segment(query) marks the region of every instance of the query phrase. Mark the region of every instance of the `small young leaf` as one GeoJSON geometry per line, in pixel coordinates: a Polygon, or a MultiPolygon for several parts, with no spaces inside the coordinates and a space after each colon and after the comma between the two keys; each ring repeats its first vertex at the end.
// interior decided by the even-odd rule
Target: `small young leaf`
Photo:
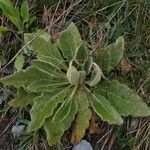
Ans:
{"type": "Polygon", "coordinates": [[[19,54],[16,59],[15,62],[15,67],[17,71],[20,71],[22,69],[24,62],[24,56],[21,54],[19,54]]]}
{"type": "Polygon", "coordinates": [[[84,43],[83,43],[78,50],[76,54],[76,60],[80,63],[84,63],[87,58],[88,58],[89,52],[84,43]]]}
{"type": "Polygon", "coordinates": [[[85,71],[86,71],[86,73],[88,76],[91,71],[93,64],[93,59],[90,55],[86,60],[83,66],[85,71]]]}
{"type": "Polygon", "coordinates": [[[14,85],[16,87],[23,86],[27,86],[32,83],[32,82],[37,81],[40,79],[40,80],[45,79],[51,80],[51,77],[47,74],[46,74],[43,72],[42,72],[39,70],[33,67],[30,67],[25,70],[20,71],[13,74],[0,79],[0,82],[10,85],[14,85]]]}
{"type": "Polygon", "coordinates": [[[123,57],[124,49],[124,39],[123,37],[119,37],[114,44],[111,44],[109,45],[105,48],[100,50],[97,55],[97,59],[96,61],[102,69],[103,70],[108,72],[115,68],[116,67],[122,58],[123,57]]]}
{"type": "Polygon", "coordinates": [[[108,123],[113,124],[121,125],[123,122],[122,118],[121,117],[118,113],[110,104],[108,100],[104,97],[97,93],[93,94],[90,97],[90,102],[92,107],[97,114],[103,121],[107,121],[108,123]]]}
{"type": "Polygon", "coordinates": [[[146,116],[150,116],[150,108],[143,103],[145,102],[142,102],[142,98],[140,97],[132,90],[127,86],[124,84],[119,83],[119,81],[113,80],[110,82],[108,87],[103,85],[102,87],[100,86],[97,90],[97,91],[105,96],[107,96],[110,103],[122,116],[127,116],[132,115],[130,116],[136,117],[140,116],[142,117],[146,116]]]}
{"type": "Polygon", "coordinates": [[[36,99],[35,98],[34,104],[30,112],[31,116],[31,121],[28,126],[28,130],[29,132],[34,131],[41,127],[44,122],[44,120],[52,115],[55,108],[58,104],[58,103],[62,103],[64,100],[64,96],[65,98],[66,93],[68,90],[68,88],[67,88],[62,91],[57,91],[49,93],[43,93],[43,95],[42,95],[36,99]]]}
{"type": "Polygon", "coordinates": [[[7,104],[10,104],[8,105],[16,108],[19,107],[23,107],[29,104],[33,104],[34,97],[35,98],[40,95],[36,93],[30,93],[26,91],[22,88],[19,88],[17,94],[17,96],[7,104]]]}
{"type": "Polygon", "coordinates": [[[94,86],[101,80],[102,72],[102,71],[96,63],[93,63],[94,69],[92,73],[91,78],[88,82],[87,80],[87,84],[90,86],[94,86]]]}
{"type": "Polygon", "coordinates": [[[29,18],[29,6],[27,0],[26,2],[25,0],[21,6],[20,12],[21,16],[24,20],[24,22],[28,22],[29,18]]]}
{"type": "Polygon", "coordinates": [[[76,68],[72,65],[70,65],[67,71],[67,75],[68,81],[69,81],[71,85],[77,85],[79,82],[79,73],[76,68]]]}
{"type": "Polygon", "coordinates": [[[75,55],[80,47],[82,43],[82,41],[78,30],[74,24],[72,22],[67,28],[67,29],[63,31],[60,35],[59,41],[60,49],[61,49],[63,54],[64,54],[64,57],[68,59],[69,62],[74,56],[75,58],[75,55]]]}

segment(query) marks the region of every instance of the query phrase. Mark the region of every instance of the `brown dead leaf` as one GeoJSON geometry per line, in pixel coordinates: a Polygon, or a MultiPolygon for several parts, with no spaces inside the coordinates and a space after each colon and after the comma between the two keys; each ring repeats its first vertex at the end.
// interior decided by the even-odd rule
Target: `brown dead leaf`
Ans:
{"type": "Polygon", "coordinates": [[[124,59],[123,57],[121,61],[120,62],[120,67],[122,72],[125,73],[126,73],[132,70],[132,68],[131,64],[128,59],[124,57],[124,59]]]}
{"type": "Polygon", "coordinates": [[[91,134],[96,134],[100,133],[100,132],[99,122],[96,116],[93,116],[90,123],[89,132],[91,134]]]}

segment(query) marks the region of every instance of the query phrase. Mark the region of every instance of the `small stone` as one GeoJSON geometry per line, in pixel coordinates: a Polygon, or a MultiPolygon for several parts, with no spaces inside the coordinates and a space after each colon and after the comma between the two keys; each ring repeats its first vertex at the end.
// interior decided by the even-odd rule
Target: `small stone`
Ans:
{"type": "Polygon", "coordinates": [[[23,125],[15,125],[11,128],[13,129],[11,130],[14,137],[18,136],[22,133],[23,133],[25,126],[23,125]]]}
{"type": "Polygon", "coordinates": [[[85,140],[82,140],[81,142],[75,145],[74,146],[72,150],[93,150],[93,149],[90,143],[85,140]]]}

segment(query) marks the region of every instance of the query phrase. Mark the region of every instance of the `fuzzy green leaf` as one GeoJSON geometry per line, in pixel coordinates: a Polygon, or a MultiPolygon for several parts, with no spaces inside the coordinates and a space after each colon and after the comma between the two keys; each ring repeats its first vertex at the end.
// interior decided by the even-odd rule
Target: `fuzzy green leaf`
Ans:
{"type": "MultiPolygon", "coordinates": [[[[64,133],[64,131],[68,129],[71,125],[72,121],[75,119],[75,115],[76,115],[78,109],[77,100],[74,96],[71,100],[70,98],[71,103],[70,103],[71,105],[69,110],[69,114],[67,113],[69,115],[66,115],[63,113],[65,115],[65,119],[64,116],[63,117],[62,115],[63,119],[61,118],[57,120],[56,121],[58,122],[54,122],[55,119],[53,119],[53,121],[49,118],[48,120],[47,118],[44,124],[44,128],[46,132],[47,136],[47,140],[49,144],[49,145],[53,145],[57,143],[60,139],[64,133]]],[[[60,117],[59,115],[58,119],[60,117]]],[[[66,112],[68,112],[67,110],[66,112]]],[[[60,112],[60,109],[59,110],[60,112]]]]}
{"type": "Polygon", "coordinates": [[[80,63],[84,63],[87,58],[88,58],[89,52],[85,44],[83,43],[78,50],[76,54],[76,60],[80,63]]]}
{"type": "Polygon", "coordinates": [[[86,83],[90,86],[94,86],[101,80],[102,72],[102,71],[96,63],[93,63],[94,70],[93,71],[91,75],[91,79],[86,83]]]}
{"type": "Polygon", "coordinates": [[[9,102],[9,106],[15,107],[15,108],[19,107],[23,107],[29,104],[33,104],[33,99],[37,97],[38,96],[40,95],[36,93],[30,93],[26,91],[22,88],[19,88],[17,94],[15,98],[9,102]]]}
{"type": "Polygon", "coordinates": [[[88,76],[91,71],[93,64],[93,59],[90,55],[86,60],[83,66],[85,71],[86,71],[86,73],[88,76]]]}
{"type": "MultiPolygon", "coordinates": [[[[48,62],[54,65],[54,66],[58,66],[58,64],[64,63],[64,61],[55,45],[51,43],[44,38],[43,35],[44,34],[31,33],[28,33],[24,34],[25,44],[26,42],[26,44],[30,42],[30,45],[29,43],[28,48],[32,50],[37,53],[38,53],[38,58],[47,62],[45,58],[41,56],[46,56],[48,58],[48,62]]],[[[65,65],[61,65],[61,67],[66,65],[64,64],[65,65]]],[[[66,67],[62,68],[63,69],[66,67]]]]}
{"type": "Polygon", "coordinates": [[[22,5],[21,6],[20,13],[21,17],[25,20],[23,21],[26,22],[29,20],[29,6],[27,1],[24,1],[22,5]]]}
{"type": "Polygon", "coordinates": [[[19,54],[16,59],[15,62],[15,67],[17,71],[20,71],[22,69],[24,62],[24,56],[21,54],[19,54]]]}
{"type": "Polygon", "coordinates": [[[32,65],[36,68],[45,73],[49,74],[51,76],[57,76],[55,75],[59,76],[63,76],[63,72],[60,72],[62,71],[58,68],[49,63],[42,61],[34,60],[33,62],[32,60],[32,65]]]}
{"type": "Polygon", "coordinates": [[[89,126],[89,122],[92,116],[91,112],[88,107],[89,107],[89,103],[88,98],[86,92],[80,89],[78,92],[78,98],[77,96],[78,100],[78,113],[76,119],[75,126],[73,130],[72,142],[75,143],[79,142],[84,136],[85,135],[85,131],[88,127],[89,126]]]}
{"type": "Polygon", "coordinates": [[[52,116],[53,112],[55,108],[58,104],[58,103],[62,103],[64,100],[64,96],[65,98],[66,93],[68,90],[68,88],[67,88],[62,91],[56,91],[49,93],[44,93],[39,97],[34,100],[34,104],[30,112],[31,117],[31,121],[28,126],[28,131],[34,131],[41,127],[44,122],[45,119],[51,116],[52,116]]]}
{"type": "Polygon", "coordinates": [[[102,69],[102,70],[110,72],[108,71],[110,71],[116,67],[122,58],[123,57],[124,49],[125,49],[124,46],[124,39],[123,37],[119,37],[114,44],[111,44],[109,45],[105,48],[100,50],[97,55],[97,59],[96,61],[102,69]]]}
{"type": "Polygon", "coordinates": [[[51,80],[51,77],[47,74],[46,74],[43,72],[42,72],[39,70],[33,67],[29,67],[28,69],[17,72],[12,75],[8,76],[5,77],[0,79],[0,82],[10,85],[14,85],[16,87],[23,86],[27,86],[33,82],[36,81],[44,79],[51,80]]]}
{"type": "Polygon", "coordinates": [[[79,77],[80,79],[79,74],[79,73],[76,68],[72,65],[70,65],[67,71],[67,78],[71,85],[77,85],[79,82],[79,77]]]}
{"type": "Polygon", "coordinates": [[[130,116],[136,117],[140,116],[142,117],[146,116],[150,116],[150,107],[149,109],[143,101],[142,103],[142,98],[138,96],[135,92],[126,85],[124,84],[119,83],[119,81],[114,80],[110,82],[108,87],[103,85],[101,88],[101,86],[97,89],[97,93],[98,92],[102,94],[107,97],[111,105],[123,116],[127,116],[132,115],[130,116]]]}
{"type": "Polygon", "coordinates": [[[80,47],[82,43],[82,41],[78,30],[74,24],[72,22],[67,28],[67,29],[62,32],[61,32],[59,40],[60,50],[61,48],[63,55],[64,53],[64,57],[68,59],[70,61],[74,56],[75,58],[75,55],[80,47]]]}
{"type": "Polygon", "coordinates": [[[60,82],[56,82],[56,80],[37,80],[39,81],[35,81],[30,84],[27,88],[29,91],[36,92],[48,92],[53,91],[53,90],[58,88],[62,86],[64,86],[70,83],[66,81],[66,82],[62,80],[60,82]]]}
{"type": "Polygon", "coordinates": [[[123,122],[122,118],[121,117],[118,113],[110,104],[108,100],[104,97],[97,93],[93,94],[90,97],[90,102],[93,109],[97,114],[103,121],[107,121],[108,123],[113,124],[121,125],[123,122]]]}
{"type": "Polygon", "coordinates": [[[19,14],[19,10],[14,8],[13,3],[9,0],[0,0],[0,10],[1,8],[3,12],[6,17],[14,23],[19,30],[22,30],[21,24],[21,20],[19,14]]]}

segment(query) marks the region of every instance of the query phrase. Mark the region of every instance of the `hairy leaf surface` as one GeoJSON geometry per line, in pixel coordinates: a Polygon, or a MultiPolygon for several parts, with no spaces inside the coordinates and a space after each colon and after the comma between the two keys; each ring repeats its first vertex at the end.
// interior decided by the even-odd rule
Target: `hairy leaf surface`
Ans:
{"type": "Polygon", "coordinates": [[[90,102],[92,107],[97,114],[103,121],[107,121],[108,123],[113,124],[121,125],[123,122],[122,118],[121,117],[118,113],[110,104],[108,100],[104,97],[97,93],[93,94],[90,97],[90,102]]]}
{"type": "Polygon", "coordinates": [[[65,98],[66,93],[68,90],[68,88],[67,88],[62,91],[56,91],[49,93],[44,93],[39,97],[36,99],[35,98],[34,104],[30,112],[31,116],[31,121],[28,126],[28,131],[34,131],[41,127],[44,122],[45,119],[51,116],[52,116],[54,110],[58,103],[62,103],[64,100],[64,96],[65,98]]]}
{"type": "Polygon", "coordinates": [[[31,93],[26,91],[22,88],[19,88],[17,94],[17,95],[14,99],[9,102],[9,106],[11,106],[15,108],[19,107],[23,107],[29,104],[33,104],[34,97],[35,98],[40,95],[36,93],[31,93]]]}
{"type": "Polygon", "coordinates": [[[94,86],[101,80],[102,72],[102,71],[96,63],[93,63],[94,69],[91,75],[91,79],[86,83],[90,86],[94,86]]]}
{"type": "Polygon", "coordinates": [[[78,111],[75,124],[72,135],[72,140],[71,138],[72,143],[76,143],[80,141],[84,136],[85,135],[85,131],[88,127],[89,126],[89,122],[92,116],[91,111],[89,109],[89,103],[88,98],[85,90],[84,92],[81,88],[78,92],[77,101],[78,99],[78,111]]]}
{"type": "Polygon", "coordinates": [[[97,55],[97,59],[96,61],[102,69],[102,70],[110,72],[108,71],[110,71],[116,67],[122,58],[123,57],[124,49],[124,39],[123,37],[119,37],[114,44],[111,44],[107,46],[107,47],[100,50],[97,55]]]}
{"type": "Polygon", "coordinates": [[[64,86],[69,85],[69,82],[66,81],[66,82],[62,80],[59,82],[56,81],[58,80],[37,80],[39,81],[35,81],[30,84],[27,88],[29,91],[36,92],[48,92],[53,91],[53,90],[58,88],[61,87],[66,87],[64,86]]]}
{"type": "Polygon", "coordinates": [[[119,83],[119,81],[115,80],[112,81],[108,83],[110,84],[108,86],[104,85],[101,88],[101,86],[97,89],[97,93],[98,92],[102,94],[107,97],[111,105],[123,116],[128,116],[130,115],[134,117],[141,116],[149,116],[150,114],[150,109],[142,101],[141,97],[138,96],[134,91],[130,89],[127,85],[119,83]]]}
{"type": "Polygon", "coordinates": [[[67,71],[67,78],[71,85],[77,85],[79,82],[79,77],[80,79],[79,74],[79,73],[76,68],[72,65],[70,65],[67,71]]]}
{"type": "Polygon", "coordinates": [[[3,78],[0,79],[0,82],[10,85],[14,85],[16,87],[23,86],[27,86],[32,83],[32,82],[37,81],[40,79],[44,79],[51,80],[51,77],[47,74],[46,74],[43,72],[42,72],[34,67],[29,67],[28,69],[14,73],[13,75],[7,76],[3,78]]]}
{"type": "MultiPolygon", "coordinates": [[[[69,114],[61,117],[63,117],[63,119],[59,120],[57,120],[57,116],[55,116],[56,120],[54,118],[53,121],[50,119],[46,119],[45,123],[44,124],[44,128],[46,132],[47,136],[47,140],[50,145],[56,144],[60,139],[64,133],[64,131],[68,129],[71,125],[72,121],[75,119],[75,115],[76,115],[78,109],[77,100],[75,97],[73,97],[69,111],[69,114]]],[[[59,114],[58,112],[57,115],[59,114]]]]}
{"type": "Polygon", "coordinates": [[[72,22],[67,28],[66,30],[62,31],[62,34],[61,32],[59,40],[60,50],[61,48],[63,55],[64,53],[64,57],[68,59],[70,61],[74,56],[75,58],[75,55],[80,47],[82,43],[82,41],[78,30],[74,24],[72,22]]]}

